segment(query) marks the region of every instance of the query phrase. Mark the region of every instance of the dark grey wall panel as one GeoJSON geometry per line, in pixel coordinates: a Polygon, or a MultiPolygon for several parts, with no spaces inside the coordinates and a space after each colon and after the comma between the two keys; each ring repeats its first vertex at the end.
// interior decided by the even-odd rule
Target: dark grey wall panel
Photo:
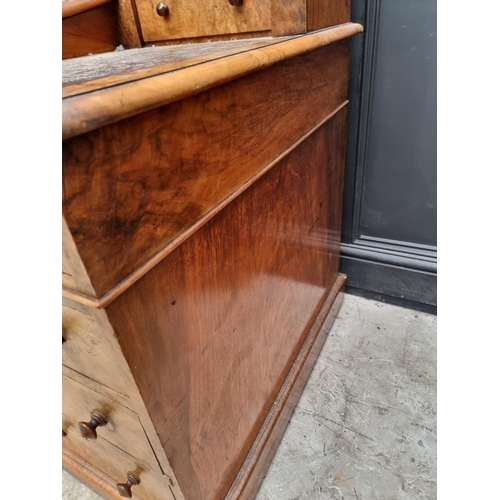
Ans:
{"type": "Polygon", "coordinates": [[[365,174],[360,223],[360,233],[364,235],[436,246],[436,0],[382,0],[380,4],[377,51],[373,77],[373,89],[365,163],[365,174]]]}
{"type": "Polygon", "coordinates": [[[349,126],[347,150],[341,259],[341,269],[348,274],[348,287],[366,295],[370,293],[400,301],[406,306],[435,308],[436,293],[436,72],[436,0],[352,0],[352,21],[362,23],[366,31],[353,39],[351,57],[349,126]],[[411,286],[412,275],[416,286],[411,286]]]}

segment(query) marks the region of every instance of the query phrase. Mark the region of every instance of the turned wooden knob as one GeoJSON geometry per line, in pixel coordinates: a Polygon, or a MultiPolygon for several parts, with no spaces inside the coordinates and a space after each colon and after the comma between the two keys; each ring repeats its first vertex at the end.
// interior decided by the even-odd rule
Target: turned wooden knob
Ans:
{"type": "Polygon", "coordinates": [[[132,498],[132,494],[131,489],[132,486],[140,484],[140,480],[135,476],[132,473],[128,472],[127,475],[127,482],[125,483],[120,483],[116,484],[116,487],[120,495],[121,496],[127,498],[132,498]]]}
{"type": "Polygon", "coordinates": [[[158,15],[164,17],[168,16],[169,12],[169,8],[168,5],[162,2],[159,2],[156,7],[156,11],[158,15]]]}
{"type": "Polygon", "coordinates": [[[243,0],[228,0],[231,5],[234,6],[241,6],[243,4],[243,0]]]}
{"type": "Polygon", "coordinates": [[[88,422],[79,422],[79,429],[81,434],[84,438],[91,439],[97,439],[96,428],[100,426],[106,426],[106,420],[98,411],[94,410],[91,413],[91,420],[88,422]]]}

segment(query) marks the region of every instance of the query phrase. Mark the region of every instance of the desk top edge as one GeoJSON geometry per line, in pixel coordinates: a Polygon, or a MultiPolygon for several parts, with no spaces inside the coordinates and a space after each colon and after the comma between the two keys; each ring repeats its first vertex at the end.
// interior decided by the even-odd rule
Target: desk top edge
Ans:
{"type": "Polygon", "coordinates": [[[246,45],[242,45],[243,50],[223,57],[217,52],[206,61],[166,72],[107,87],[98,87],[89,92],[64,98],[62,102],[62,139],[67,139],[155,108],[196,94],[253,72],[362,32],[363,27],[355,22],[320,30],[301,35],[257,42],[253,39],[248,40],[248,46],[254,47],[249,50],[245,50],[246,45]]]}

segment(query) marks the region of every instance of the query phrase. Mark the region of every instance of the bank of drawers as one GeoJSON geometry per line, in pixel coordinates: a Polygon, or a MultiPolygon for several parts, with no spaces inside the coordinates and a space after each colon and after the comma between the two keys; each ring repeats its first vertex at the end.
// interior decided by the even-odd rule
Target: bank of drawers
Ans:
{"type": "Polygon", "coordinates": [[[115,361],[116,355],[115,348],[109,338],[109,332],[104,332],[98,314],[87,306],[65,300],[63,304],[62,353],[63,372],[62,381],[62,426],[64,446],[99,469],[117,484],[127,484],[127,474],[131,473],[140,482],[131,487],[131,498],[147,500],[174,500],[170,487],[170,479],[163,475],[147,436],[129,398],[130,382],[115,361]]]}
{"type": "MultiPolygon", "coordinates": [[[[65,446],[108,476],[116,484],[127,484],[127,474],[131,473],[140,480],[139,484],[131,487],[131,498],[135,500],[176,500],[170,488],[171,484],[169,478],[163,476],[160,472],[115,446],[101,436],[94,440],[87,440],[81,437],[79,429],[78,422],[63,414],[63,430],[66,435],[63,440],[65,446]]],[[[121,498],[117,488],[116,498],[121,498]]]]}
{"type": "Polygon", "coordinates": [[[89,424],[92,419],[91,413],[96,410],[104,419],[107,424],[94,428],[98,439],[89,439],[89,446],[102,439],[125,451],[132,456],[159,470],[156,459],[138,417],[134,412],[105,396],[63,375],[62,385],[63,391],[63,414],[74,421],[89,424]]]}

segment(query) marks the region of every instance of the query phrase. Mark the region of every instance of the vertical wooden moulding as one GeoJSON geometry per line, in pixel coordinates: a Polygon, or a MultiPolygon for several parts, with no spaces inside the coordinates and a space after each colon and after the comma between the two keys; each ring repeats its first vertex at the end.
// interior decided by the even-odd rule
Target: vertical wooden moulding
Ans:
{"type": "Polygon", "coordinates": [[[118,30],[121,44],[126,48],[140,48],[143,44],[143,38],[139,26],[139,22],[135,6],[133,0],[118,0],[117,8],[118,30]]]}
{"type": "Polygon", "coordinates": [[[350,22],[350,0],[273,0],[271,4],[272,36],[279,36],[299,34],[347,23],[350,22]]]}

